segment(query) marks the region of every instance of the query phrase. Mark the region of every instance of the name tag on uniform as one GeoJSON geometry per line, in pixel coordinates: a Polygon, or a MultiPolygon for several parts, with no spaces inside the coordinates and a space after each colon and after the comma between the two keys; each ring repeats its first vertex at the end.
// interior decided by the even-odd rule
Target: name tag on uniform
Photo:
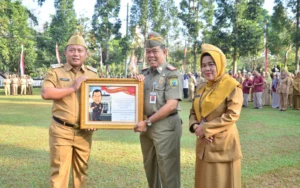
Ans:
{"type": "Polygon", "coordinates": [[[61,81],[70,81],[70,79],[68,78],[60,78],[61,81]]]}
{"type": "Polygon", "coordinates": [[[156,96],[157,98],[156,92],[150,92],[150,96],[149,103],[152,104],[156,104],[156,96]]]}

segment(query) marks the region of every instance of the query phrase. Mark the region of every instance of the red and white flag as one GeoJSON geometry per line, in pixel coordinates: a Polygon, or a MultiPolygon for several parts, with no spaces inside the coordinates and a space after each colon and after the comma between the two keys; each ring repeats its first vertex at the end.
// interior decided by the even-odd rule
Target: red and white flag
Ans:
{"type": "Polygon", "coordinates": [[[100,46],[100,72],[101,78],[105,78],[103,71],[103,66],[102,53],[102,49],[100,46]]]}
{"type": "Polygon", "coordinates": [[[57,61],[60,65],[61,64],[60,57],[59,50],[57,42],[56,43],[56,55],[57,61]]]}
{"type": "Polygon", "coordinates": [[[24,57],[23,46],[23,42],[21,45],[21,49],[20,64],[20,73],[22,77],[24,74],[24,57]]]}

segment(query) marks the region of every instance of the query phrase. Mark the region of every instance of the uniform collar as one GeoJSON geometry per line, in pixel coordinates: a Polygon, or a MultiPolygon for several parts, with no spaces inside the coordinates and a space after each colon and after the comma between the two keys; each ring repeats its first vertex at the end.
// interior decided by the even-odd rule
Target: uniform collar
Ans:
{"type": "Polygon", "coordinates": [[[161,74],[166,67],[168,63],[165,61],[162,65],[156,68],[157,69],[150,68],[150,71],[156,73],[156,72],[160,74],[161,74]]]}
{"type": "MultiPolygon", "coordinates": [[[[67,62],[68,63],[65,63],[64,67],[65,71],[71,71],[73,67],[67,62]]],[[[84,72],[86,71],[86,69],[82,63],[80,70],[84,72]]]]}

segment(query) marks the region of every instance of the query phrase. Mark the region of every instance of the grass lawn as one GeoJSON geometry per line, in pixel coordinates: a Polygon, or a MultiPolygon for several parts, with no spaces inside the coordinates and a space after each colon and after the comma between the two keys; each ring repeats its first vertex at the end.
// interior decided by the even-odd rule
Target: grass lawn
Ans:
{"type": "MultiPolygon", "coordinates": [[[[261,187],[284,187],[291,188],[300,186],[300,112],[289,109],[285,113],[268,107],[258,110],[253,109],[250,102],[250,107],[243,109],[241,117],[237,124],[239,129],[243,152],[242,167],[242,182],[244,188],[261,187]]],[[[34,89],[34,96],[5,96],[2,88],[0,90],[0,187],[25,187],[32,188],[49,187],[49,175],[50,171],[49,162],[48,132],[51,116],[52,101],[45,101],[41,99],[39,89],[34,89]]],[[[138,133],[127,130],[99,130],[94,133],[89,172],[89,178],[88,187],[97,188],[103,187],[112,188],[146,188],[147,184],[144,171],[138,133]]],[[[191,103],[184,101],[181,105],[181,116],[184,122],[181,143],[181,177],[182,187],[187,188],[193,187],[194,180],[195,136],[188,132],[188,119],[191,103]]]]}

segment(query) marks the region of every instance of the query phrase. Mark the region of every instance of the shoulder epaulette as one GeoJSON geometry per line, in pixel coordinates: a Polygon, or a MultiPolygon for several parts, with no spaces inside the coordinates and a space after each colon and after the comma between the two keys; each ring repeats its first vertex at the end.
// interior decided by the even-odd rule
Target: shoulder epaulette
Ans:
{"type": "Polygon", "coordinates": [[[86,68],[96,73],[97,73],[97,69],[93,67],[87,65],[86,68]]]}
{"type": "Polygon", "coordinates": [[[63,67],[63,64],[51,64],[51,68],[54,68],[52,69],[57,68],[63,67]]]}
{"type": "Polygon", "coordinates": [[[141,70],[143,72],[148,70],[148,68],[145,68],[141,70]]]}
{"type": "Polygon", "coordinates": [[[169,65],[166,66],[166,68],[172,71],[177,70],[177,68],[169,64],[169,65]]]}

